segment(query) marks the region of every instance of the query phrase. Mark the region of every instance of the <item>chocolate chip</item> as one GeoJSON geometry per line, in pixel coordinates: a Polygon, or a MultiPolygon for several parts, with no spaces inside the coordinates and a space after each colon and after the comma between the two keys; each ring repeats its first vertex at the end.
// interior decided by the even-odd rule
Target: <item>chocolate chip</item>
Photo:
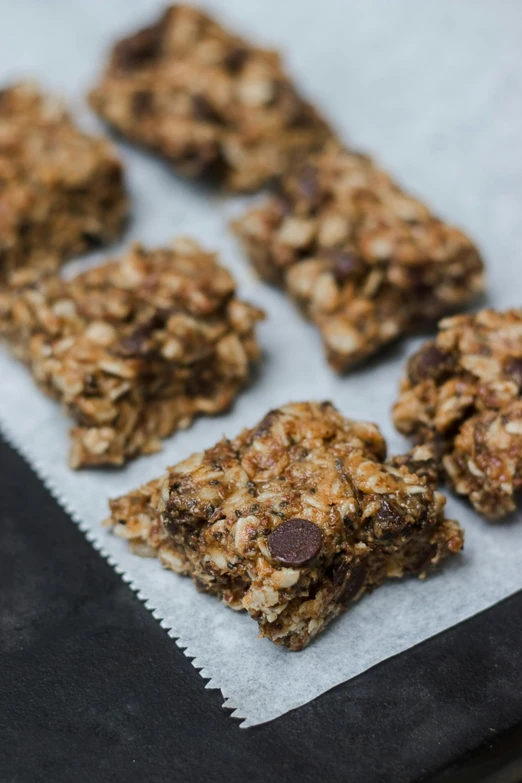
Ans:
{"type": "Polygon", "coordinates": [[[328,575],[330,578],[334,587],[340,587],[344,582],[349,569],[349,562],[340,554],[334,561],[328,571],[328,575]]]}
{"type": "Polygon", "coordinates": [[[409,359],[407,367],[410,380],[414,385],[430,378],[436,380],[440,380],[454,369],[455,361],[452,355],[440,349],[432,342],[428,342],[415,354],[409,359]]]}
{"type": "Polygon", "coordinates": [[[132,96],[132,110],[134,114],[139,116],[148,113],[152,110],[154,101],[153,93],[149,90],[139,90],[132,96]]]}
{"type": "Polygon", "coordinates": [[[376,538],[381,539],[393,538],[402,531],[406,524],[406,520],[401,511],[397,508],[393,502],[385,497],[381,497],[381,505],[379,509],[372,517],[373,531],[376,538]]]}
{"type": "Polygon", "coordinates": [[[119,349],[123,354],[132,356],[139,355],[143,355],[150,352],[149,341],[153,331],[164,326],[165,320],[164,314],[156,313],[145,321],[137,325],[131,333],[123,337],[119,345],[119,349]]]}
{"type": "Polygon", "coordinates": [[[106,239],[98,232],[94,231],[83,231],[81,235],[82,239],[88,247],[88,249],[95,249],[101,246],[106,243],[106,239]]]}
{"type": "Polygon", "coordinates": [[[231,73],[236,74],[242,69],[249,56],[249,53],[247,49],[238,46],[230,51],[223,59],[223,64],[231,73]]]}
{"type": "Polygon", "coordinates": [[[91,374],[87,374],[83,380],[83,394],[86,396],[94,396],[99,394],[99,389],[97,377],[91,374]]]}
{"type": "Polygon", "coordinates": [[[113,64],[120,69],[128,71],[138,69],[149,64],[155,60],[161,52],[164,32],[168,21],[168,12],[155,24],[145,28],[133,35],[120,41],[114,48],[113,53],[113,64]]]}
{"type": "Polygon", "coordinates": [[[366,272],[367,266],[363,259],[353,252],[336,249],[326,249],[321,251],[320,256],[328,260],[331,265],[331,272],[337,283],[343,284],[349,280],[358,280],[362,278],[366,272]]]}
{"type": "Polygon", "coordinates": [[[163,519],[165,527],[168,533],[174,535],[178,532],[180,527],[189,528],[198,528],[206,520],[192,513],[187,509],[179,507],[180,500],[179,496],[175,495],[169,498],[166,505],[166,510],[163,519]]]}
{"type": "Polygon", "coordinates": [[[362,563],[357,563],[359,564],[347,565],[345,573],[345,584],[337,600],[341,603],[346,604],[357,596],[365,582],[368,568],[362,563]]]}
{"type": "Polygon", "coordinates": [[[437,548],[436,544],[430,544],[428,543],[419,550],[416,557],[411,560],[405,567],[405,571],[409,573],[422,573],[429,566],[431,561],[437,552],[437,548]]]}
{"type": "Polygon", "coordinates": [[[320,529],[312,522],[302,519],[294,518],[280,524],[270,535],[267,542],[272,557],[279,562],[287,566],[298,567],[304,565],[317,555],[320,550],[323,536],[320,529]]]}
{"type": "Polygon", "coordinates": [[[512,380],[522,389],[522,357],[514,357],[507,361],[504,367],[504,373],[512,380]]]}
{"type": "Polygon", "coordinates": [[[180,163],[180,169],[190,176],[200,178],[212,185],[216,185],[220,184],[225,180],[230,167],[217,143],[209,143],[205,148],[199,147],[192,149],[187,149],[180,163]]]}
{"type": "Polygon", "coordinates": [[[221,117],[207,98],[202,95],[196,95],[192,97],[192,108],[193,116],[198,120],[202,122],[213,123],[222,123],[222,119],[221,117]]]}
{"type": "Polygon", "coordinates": [[[211,397],[215,390],[218,381],[218,377],[214,366],[208,366],[206,362],[201,362],[199,368],[194,367],[194,374],[187,380],[186,387],[186,392],[190,398],[211,397]]]}

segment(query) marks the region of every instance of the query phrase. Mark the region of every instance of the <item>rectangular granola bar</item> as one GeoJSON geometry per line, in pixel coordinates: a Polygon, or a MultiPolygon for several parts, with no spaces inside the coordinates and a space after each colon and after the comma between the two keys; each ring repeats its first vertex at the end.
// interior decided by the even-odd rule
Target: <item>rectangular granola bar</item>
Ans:
{"type": "Polygon", "coordinates": [[[111,502],[110,524],[115,533],[127,539],[138,554],[157,554],[164,565],[181,574],[191,575],[199,589],[212,593],[234,609],[246,609],[258,623],[261,635],[292,650],[299,650],[365,591],[370,591],[389,577],[424,573],[462,547],[463,533],[457,523],[444,518],[445,498],[405,469],[384,464],[386,445],[376,425],[346,419],[329,403],[297,403],[269,412],[259,424],[168,469],[167,475],[111,502]]]}
{"type": "Polygon", "coordinates": [[[72,431],[70,463],[73,468],[106,464],[120,465],[134,456],[159,450],[160,440],[179,428],[187,426],[198,413],[212,414],[227,409],[249,378],[249,367],[259,354],[254,332],[255,323],[262,318],[262,312],[236,298],[234,281],[229,272],[217,263],[216,258],[189,239],[179,239],[169,248],[147,251],[137,244],[120,259],[89,270],[69,281],[52,274],[39,280],[33,271],[19,272],[11,285],[0,292],[0,334],[30,369],[43,391],[60,401],[77,424],[72,431]]]}
{"type": "Polygon", "coordinates": [[[14,270],[24,265],[55,268],[63,261],[96,245],[110,241],[118,236],[128,211],[122,166],[112,145],[106,140],[85,134],[76,127],[60,101],[41,94],[34,85],[22,83],[0,91],[0,277],[6,277],[14,270]]]}
{"type": "Polygon", "coordinates": [[[328,360],[334,369],[342,373],[368,357],[399,336],[464,305],[482,290],[482,264],[478,251],[464,234],[434,217],[423,203],[408,195],[368,158],[331,143],[320,153],[300,168],[282,179],[278,193],[234,222],[234,226],[252,263],[263,278],[283,287],[321,331],[328,360]]]}
{"type": "Polygon", "coordinates": [[[211,180],[229,190],[244,191],[257,189],[323,143],[332,132],[312,106],[303,99],[285,72],[277,52],[257,48],[226,30],[203,12],[187,6],[177,5],[171,7],[152,25],[118,42],[113,49],[109,63],[100,83],[90,94],[91,105],[104,119],[125,136],[161,154],[183,175],[211,180]]]}

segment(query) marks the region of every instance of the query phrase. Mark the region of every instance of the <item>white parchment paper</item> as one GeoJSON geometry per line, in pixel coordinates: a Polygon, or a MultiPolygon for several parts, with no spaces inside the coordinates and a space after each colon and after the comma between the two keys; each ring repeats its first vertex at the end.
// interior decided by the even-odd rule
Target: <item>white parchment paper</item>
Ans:
{"type": "MultiPolygon", "coordinates": [[[[192,233],[210,248],[216,248],[237,277],[242,295],[265,308],[269,319],[259,329],[265,357],[258,379],[227,416],[200,419],[192,428],[169,439],[160,454],[138,460],[121,471],[71,472],[67,467],[68,423],[55,404],[37,392],[26,370],[4,352],[0,353],[0,424],[8,439],[25,457],[92,542],[127,581],[209,681],[206,687],[221,689],[227,705],[246,727],[273,719],[389,657],[462,620],[522,588],[522,519],[489,526],[460,501],[450,497],[448,511],[466,526],[466,552],[431,579],[386,585],[354,607],[302,653],[290,653],[256,638],[256,624],[195,591],[191,582],[161,569],[157,562],[132,556],[123,542],[99,527],[107,512],[107,499],[162,473],[164,467],[260,419],[268,409],[289,400],[330,399],[347,415],[378,421],[395,452],[406,446],[391,426],[389,410],[395,396],[403,359],[416,343],[410,340],[345,379],[336,378],[325,364],[317,333],[299,317],[284,296],[255,280],[226,226],[227,218],[241,207],[239,201],[220,199],[175,177],[164,164],[122,144],[134,206],[134,218],[125,241],[138,237],[150,245],[163,243],[178,233],[192,233]]],[[[522,156],[520,152],[522,76],[522,4],[515,0],[439,0],[435,3],[424,0],[359,0],[216,0],[204,4],[238,29],[285,50],[293,72],[351,142],[377,155],[404,183],[477,238],[489,263],[489,301],[500,307],[522,304],[522,156]]],[[[36,78],[68,96],[87,125],[98,127],[80,100],[103,62],[104,52],[111,40],[157,13],[159,3],[134,0],[0,0],[0,82],[23,75],[36,78]]]]}

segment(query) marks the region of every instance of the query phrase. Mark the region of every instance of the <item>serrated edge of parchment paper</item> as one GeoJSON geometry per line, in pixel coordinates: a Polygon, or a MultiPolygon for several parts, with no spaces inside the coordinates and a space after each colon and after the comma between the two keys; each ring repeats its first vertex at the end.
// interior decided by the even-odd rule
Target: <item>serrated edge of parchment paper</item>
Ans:
{"type": "Polygon", "coordinates": [[[35,457],[30,448],[15,435],[4,415],[0,413],[0,433],[8,445],[21,456],[57,503],[62,508],[78,527],[93,547],[121,578],[184,654],[203,679],[208,680],[205,685],[205,689],[215,689],[220,690],[224,700],[222,705],[223,709],[232,710],[230,717],[243,721],[239,724],[241,728],[248,728],[248,718],[236,705],[235,696],[227,694],[203,659],[190,649],[189,645],[165,620],[152,604],[144,593],[134,582],[132,578],[116,561],[85,523],[70,501],[64,496],[48,474],[44,465],[35,457]]]}

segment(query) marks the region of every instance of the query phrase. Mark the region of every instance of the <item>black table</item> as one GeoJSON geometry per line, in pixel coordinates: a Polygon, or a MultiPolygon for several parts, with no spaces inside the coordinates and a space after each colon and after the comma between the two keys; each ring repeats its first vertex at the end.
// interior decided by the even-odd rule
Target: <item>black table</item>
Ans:
{"type": "Polygon", "coordinates": [[[200,781],[299,783],[321,780],[399,783],[416,780],[510,782],[522,781],[522,592],[492,609],[380,665],[269,724],[243,731],[222,707],[221,692],[204,690],[204,681],[156,621],[62,511],[18,455],[0,441],[0,782],[35,783],[200,781]]]}

